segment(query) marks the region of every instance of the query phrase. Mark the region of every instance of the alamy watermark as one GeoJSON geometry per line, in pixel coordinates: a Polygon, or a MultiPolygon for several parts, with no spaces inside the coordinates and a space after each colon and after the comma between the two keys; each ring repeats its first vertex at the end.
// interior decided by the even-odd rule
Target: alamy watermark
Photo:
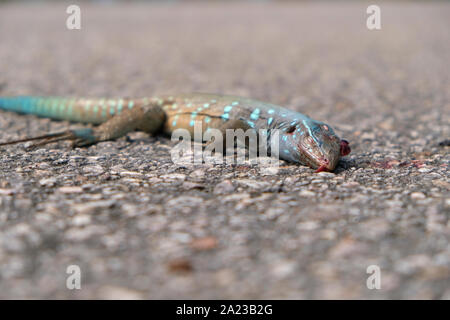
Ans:
{"type": "Polygon", "coordinates": [[[77,265],[69,265],[66,270],[66,273],[70,275],[66,278],[66,288],[70,290],[74,290],[75,289],[80,290],[81,288],[81,268],[77,265]]]}
{"type": "Polygon", "coordinates": [[[368,16],[366,21],[366,25],[369,30],[380,30],[381,28],[381,10],[379,6],[377,5],[371,5],[367,7],[366,12],[366,13],[370,15],[368,16]]]}
{"type": "MultiPolygon", "coordinates": [[[[66,12],[69,15],[66,20],[66,25],[67,29],[72,30],[81,30],[81,8],[77,5],[71,5],[67,7],[66,12]]],[[[369,30],[381,30],[381,8],[377,5],[371,5],[367,7],[366,12],[369,15],[366,20],[366,25],[369,30]]]]}
{"type": "Polygon", "coordinates": [[[196,121],[193,126],[194,130],[193,138],[190,131],[185,129],[177,129],[173,131],[171,140],[179,142],[171,151],[171,158],[174,164],[185,165],[200,164],[204,163],[215,164],[244,164],[248,161],[252,164],[257,164],[269,166],[279,166],[279,146],[280,132],[276,129],[271,130],[239,129],[226,129],[225,133],[220,129],[209,128],[205,131],[202,130],[202,121],[196,121]],[[205,144],[195,143],[192,141],[203,142],[205,144]]]}
{"type": "Polygon", "coordinates": [[[81,8],[77,5],[71,5],[67,7],[66,12],[66,13],[69,14],[68,18],[66,20],[66,25],[67,29],[72,30],[80,30],[81,28],[81,8]]]}
{"type": "Polygon", "coordinates": [[[368,274],[372,274],[367,278],[366,282],[367,288],[371,290],[376,289],[378,290],[381,289],[381,270],[379,266],[375,265],[371,265],[367,267],[366,272],[368,274]]]}

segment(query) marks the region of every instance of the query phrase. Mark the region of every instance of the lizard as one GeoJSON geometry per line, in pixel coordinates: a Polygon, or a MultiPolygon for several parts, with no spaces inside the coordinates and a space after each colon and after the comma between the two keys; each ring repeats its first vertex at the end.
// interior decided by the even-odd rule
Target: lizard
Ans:
{"type": "Polygon", "coordinates": [[[227,129],[255,129],[279,130],[279,157],[287,161],[309,166],[318,172],[334,170],[340,158],[350,153],[350,147],[348,141],[339,138],[331,127],[323,122],[315,120],[304,114],[276,105],[242,97],[201,93],[189,93],[176,95],[134,99],[127,98],[117,99],[102,99],[22,96],[0,97],[0,109],[25,114],[30,114],[55,120],[64,120],[73,122],[97,125],[98,126],[70,130],[1,143],[2,146],[30,141],[35,141],[35,146],[65,140],[71,140],[73,147],[81,147],[125,136],[129,131],[139,130],[152,134],[162,133],[170,135],[175,129],[187,129],[193,137],[194,123],[199,120],[205,130],[210,128],[219,129],[223,133],[227,129]]]}

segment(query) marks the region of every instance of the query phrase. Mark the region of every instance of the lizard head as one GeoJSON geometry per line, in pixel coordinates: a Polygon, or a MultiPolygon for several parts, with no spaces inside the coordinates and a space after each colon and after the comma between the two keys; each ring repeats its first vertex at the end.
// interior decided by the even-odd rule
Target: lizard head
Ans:
{"type": "Polygon", "coordinates": [[[341,156],[349,154],[351,150],[349,144],[346,140],[342,140],[336,135],[331,127],[322,122],[307,118],[306,120],[294,121],[287,126],[283,126],[281,130],[280,148],[279,152],[288,160],[307,165],[318,170],[316,172],[334,170],[341,156]]]}

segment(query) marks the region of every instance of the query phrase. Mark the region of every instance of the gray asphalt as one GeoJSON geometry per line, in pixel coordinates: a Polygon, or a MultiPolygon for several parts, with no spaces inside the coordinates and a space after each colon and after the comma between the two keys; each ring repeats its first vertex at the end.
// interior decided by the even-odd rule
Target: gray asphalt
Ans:
{"type": "MultiPolygon", "coordinates": [[[[175,298],[412,299],[450,299],[449,147],[439,143],[449,139],[450,107],[450,2],[381,4],[382,30],[366,30],[366,4],[352,2],[339,4],[217,4],[110,6],[82,5],[82,30],[70,31],[65,28],[65,5],[1,5],[0,10],[0,95],[52,95],[102,97],[137,97],[168,93],[199,91],[246,96],[296,109],[333,126],[340,136],[350,141],[352,153],[341,162],[335,173],[314,174],[310,168],[286,163],[268,173],[252,165],[174,165],[169,157],[173,143],[167,138],[135,133],[119,140],[73,151],[65,142],[29,151],[20,145],[0,149],[0,298],[101,298],[175,298]],[[81,290],[69,290],[66,286],[68,265],[81,267],[81,290]],[[373,264],[381,270],[381,289],[368,289],[366,269],[373,264]]],[[[0,142],[77,126],[0,111],[0,142]]]]}

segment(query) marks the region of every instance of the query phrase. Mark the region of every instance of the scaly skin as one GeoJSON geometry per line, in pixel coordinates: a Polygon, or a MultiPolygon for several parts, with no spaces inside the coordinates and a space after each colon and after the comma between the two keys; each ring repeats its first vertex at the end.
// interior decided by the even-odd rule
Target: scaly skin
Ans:
{"type": "Polygon", "coordinates": [[[120,137],[134,130],[141,130],[146,132],[171,134],[175,129],[188,129],[193,137],[194,123],[201,122],[202,130],[217,129],[224,131],[228,129],[264,129],[279,129],[279,154],[281,159],[307,165],[320,171],[331,171],[335,169],[340,157],[350,153],[348,142],[339,138],[331,127],[322,122],[314,120],[303,114],[275,105],[246,98],[231,96],[197,93],[137,99],[90,99],[78,98],[74,99],[46,97],[0,97],[0,109],[46,117],[51,119],[85,123],[100,124],[96,128],[76,130],[9,142],[0,145],[10,144],[32,140],[40,140],[39,145],[62,140],[72,140],[77,147],[120,137]]]}

